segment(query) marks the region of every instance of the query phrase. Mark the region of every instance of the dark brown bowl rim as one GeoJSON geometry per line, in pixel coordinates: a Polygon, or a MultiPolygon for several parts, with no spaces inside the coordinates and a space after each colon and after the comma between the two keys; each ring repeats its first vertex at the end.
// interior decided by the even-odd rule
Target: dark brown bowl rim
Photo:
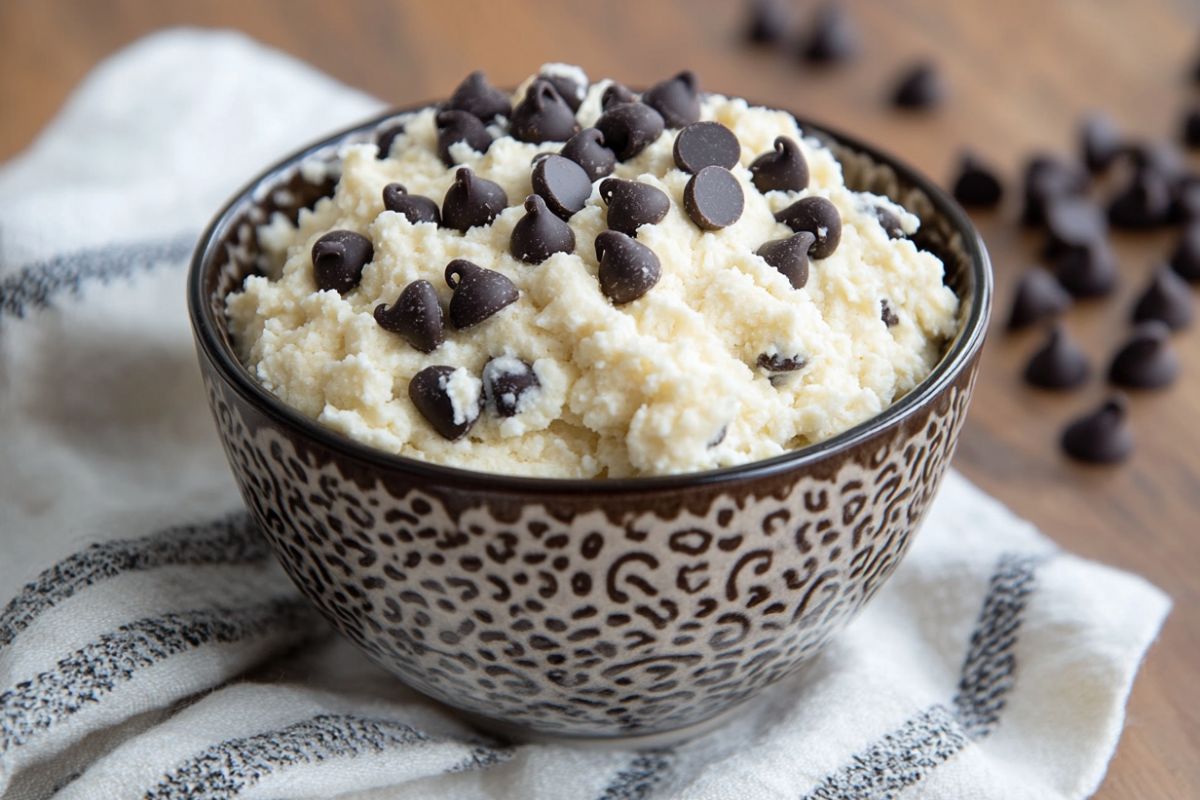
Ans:
{"type": "Polygon", "coordinates": [[[187,277],[188,313],[198,344],[229,386],[266,416],[300,431],[324,447],[392,474],[406,474],[453,488],[545,495],[595,494],[612,495],[685,490],[754,480],[802,468],[849,451],[888,428],[896,426],[942,394],[981,349],[987,331],[993,288],[990,261],[984,242],[966,213],[945,191],[908,164],[834,128],[792,115],[806,135],[821,134],[894,170],[905,181],[924,193],[937,211],[952,222],[970,258],[975,290],[967,317],[940,361],[923,381],[879,415],[821,442],[770,458],[733,466],[697,472],[626,478],[552,478],[508,475],[457,468],[389,453],[361,443],[325,427],[282,402],[258,383],[221,339],[204,290],[205,266],[211,262],[220,233],[232,220],[234,211],[253,201],[260,188],[315,153],[333,146],[349,135],[372,129],[395,116],[431,107],[431,102],[400,109],[393,109],[343,129],[298,150],[263,171],[232,196],[208,226],[197,243],[187,277]]]}

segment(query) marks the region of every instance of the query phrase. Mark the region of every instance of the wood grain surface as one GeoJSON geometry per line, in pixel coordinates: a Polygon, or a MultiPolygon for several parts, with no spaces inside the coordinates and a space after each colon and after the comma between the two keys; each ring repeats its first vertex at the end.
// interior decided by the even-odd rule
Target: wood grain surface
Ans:
{"type": "MultiPolygon", "coordinates": [[[[641,86],[690,66],[708,88],[778,104],[875,142],[946,182],[964,145],[999,167],[1009,180],[1009,196],[1002,210],[976,217],[995,261],[998,322],[1006,315],[1015,276],[1035,259],[1039,239],[1017,228],[1016,175],[1031,149],[1074,151],[1077,120],[1085,110],[1106,109],[1132,137],[1174,136],[1181,110],[1200,99],[1187,74],[1200,42],[1200,6],[1183,0],[1154,2],[1011,0],[849,2],[864,43],[861,59],[830,70],[806,68],[787,52],[751,50],[740,42],[741,2],[631,2],[351,2],[211,0],[168,3],[157,0],[0,0],[0,160],[15,155],[53,115],[73,86],[102,58],[147,32],[178,24],[237,28],[397,105],[445,95],[468,71],[483,67],[497,85],[513,84],[547,60],[578,62],[590,72],[641,86]],[[951,87],[950,101],[934,113],[897,115],[882,101],[898,69],[915,58],[936,59],[951,87]]],[[[1038,334],[1010,336],[994,323],[974,404],[954,465],[1072,551],[1143,575],[1170,593],[1176,606],[1137,678],[1118,752],[1098,797],[1107,799],[1200,798],[1200,415],[1200,329],[1175,338],[1183,363],[1183,378],[1168,392],[1131,397],[1137,450],[1130,463],[1118,468],[1089,468],[1066,462],[1055,445],[1065,420],[1098,402],[1107,390],[1097,378],[1082,391],[1058,396],[1026,388],[1017,378],[1038,334]]],[[[1130,301],[1173,244],[1175,233],[1115,236],[1124,281],[1115,299],[1084,304],[1068,316],[1069,327],[1101,369],[1126,331],[1130,301]]],[[[798,0],[793,7],[801,24],[815,5],[798,0]]]]}

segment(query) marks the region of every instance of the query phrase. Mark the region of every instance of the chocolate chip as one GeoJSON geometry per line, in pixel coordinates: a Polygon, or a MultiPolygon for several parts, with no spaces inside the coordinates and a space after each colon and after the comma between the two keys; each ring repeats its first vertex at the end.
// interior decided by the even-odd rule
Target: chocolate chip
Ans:
{"type": "Polygon", "coordinates": [[[1068,292],[1078,298],[1103,296],[1111,293],[1117,284],[1119,276],[1116,255],[1106,240],[1098,240],[1093,242],[1064,248],[1055,259],[1054,267],[1057,280],[1068,292]]]}
{"type": "Polygon", "coordinates": [[[1039,321],[1059,315],[1072,304],[1072,297],[1050,273],[1039,267],[1032,267],[1020,278],[1015,292],[1008,323],[1008,330],[1018,330],[1039,321]]]}
{"type": "Polygon", "coordinates": [[[806,61],[816,64],[830,64],[848,61],[857,56],[860,48],[858,35],[852,20],[838,2],[827,2],[817,10],[813,17],[812,27],[807,36],[800,42],[799,55],[806,61]]]}
{"type": "Polygon", "coordinates": [[[676,138],[673,149],[673,155],[676,165],[685,172],[695,173],[707,166],[718,166],[731,170],[739,161],[741,149],[736,135],[721,123],[712,121],[704,121],[691,124],[680,131],[676,138]]]}
{"type": "Polygon", "coordinates": [[[446,110],[438,113],[435,119],[437,131],[437,150],[440,158],[446,166],[453,166],[458,163],[450,153],[450,146],[462,141],[470,148],[480,154],[486,153],[492,142],[492,138],[481,121],[475,116],[465,111],[457,110],[446,110]]]}
{"type": "Polygon", "coordinates": [[[1185,114],[1181,126],[1181,140],[1185,146],[1192,149],[1200,148],[1200,108],[1191,108],[1185,114]]]}
{"type": "Polygon", "coordinates": [[[543,74],[538,77],[551,83],[562,99],[570,108],[573,112],[577,112],[586,94],[587,87],[573,78],[562,74],[543,74]]]}
{"type": "Polygon", "coordinates": [[[999,179],[993,170],[972,154],[966,152],[961,156],[958,174],[953,184],[953,195],[963,206],[986,208],[995,207],[1001,200],[1003,189],[999,179]]]}
{"type": "Polygon", "coordinates": [[[608,206],[607,223],[609,228],[635,237],[638,227],[644,224],[656,224],[664,219],[670,208],[669,196],[657,188],[644,183],[616,178],[609,178],[600,183],[599,194],[608,206]]]}
{"type": "Polygon", "coordinates": [[[624,304],[640,298],[656,285],[661,276],[661,265],[657,255],[649,248],[622,232],[610,230],[602,232],[595,239],[596,256],[599,262],[598,279],[602,293],[616,305],[624,304]]]}
{"type": "Polygon", "coordinates": [[[1109,371],[1109,379],[1112,383],[1130,388],[1149,389],[1162,388],[1173,383],[1179,372],[1179,361],[1169,341],[1169,328],[1159,320],[1151,320],[1139,324],[1130,337],[1119,349],[1112,360],[1109,371]]]}
{"type": "Polygon", "coordinates": [[[469,168],[464,167],[457,170],[454,183],[449,187],[443,200],[442,211],[442,218],[444,226],[464,232],[472,227],[490,225],[508,204],[507,195],[498,184],[475,175],[469,168]]]}
{"type": "Polygon", "coordinates": [[[526,213],[514,226],[510,241],[510,253],[519,260],[531,264],[540,264],[552,255],[559,252],[573,252],[575,247],[575,236],[569,225],[549,210],[543,198],[535,193],[527,197],[524,204],[526,213]]]}
{"type": "Polygon", "coordinates": [[[1095,203],[1086,197],[1078,196],[1069,196],[1049,199],[1043,216],[1047,231],[1047,240],[1043,248],[1043,255],[1052,261],[1071,249],[1103,241],[1107,235],[1108,229],[1106,216],[1095,203]]]}
{"type": "Polygon", "coordinates": [[[523,100],[514,108],[510,128],[511,135],[519,141],[534,143],[566,141],[580,130],[571,107],[561,97],[551,82],[539,78],[530,85],[523,100]]]}
{"type": "Polygon", "coordinates": [[[1032,157],[1026,167],[1024,175],[1024,207],[1021,221],[1028,226],[1043,224],[1046,207],[1054,198],[1079,195],[1086,191],[1088,182],[1087,174],[1075,163],[1070,163],[1046,154],[1039,154],[1032,157]]]}
{"type": "Polygon", "coordinates": [[[729,170],[719,166],[707,166],[695,174],[686,184],[683,197],[684,209],[693,222],[704,230],[719,230],[737,222],[744,210],[744,196],[740,184],[729,170]]]}
{"type": "Polygon", "coordinates": [[[441,436],[449,440],[459,439],[467,433],[479,416],[479,408],[457,409],[449,385],[452,377],[459,368],[441,365],[425,367],[411,379],[408,388],[410,400],[421,414],[441,436]]]}
{"type": "Polygon", "coordinates": [[[512,107],[508,95],[490,85],[483,72],[477,70],[468,75],[454,91],[445,108],[467,112],[486,124],[497,117],[512,117],[512,107]]]}
{"type": "Polygon", "coordinates": [[[774,190],[783,191],[800,191],[807,187],[809,180],[809,169],[798,143],[788,137],[780,136],[775,139],[774,150],[758,156],[749,165],[752,181],[758,190],[763,193],[774,190]]]}
{"type": "Polygon", "coordinates": [[[1034,353],[1027,364],[1024,373],[1025,380],[1030,384],[1044,388],[1057,389],[1065,389],[1077,387],[1085,383],[1091,371],[1087,356],[1067,335],[1065,330],[1061,324],[1056,324],[1049,330],[1046,340],[1034,353]]]}
{"type": "Polygon", "coordinates": [[[601,96],[601,107],[602,111],[607,111],[617,106],[627,104],[639,102],[636,95],[624,85],[616,82],[611,82],[605,89],[601,96]]]}
{"type": "Polygon", "coordinates": [[[592,192],[592,182],[584,168],[574,161],[559,155],[550,154],[538,161],[532,170],[531,182],[534,192],[542,198],[553,213],[565,221],[584,207],[592,192]]]}
{"type": "Polygon", "coordinates": [[[805,231],[780,239],[768,241],[757,249],[756,254],[761,257],[770,265],[787,277],[793,288],[800,289],[806,285],[809,275],[809,264],[808,253],[817,238],[813,233],[805,231]]]}
{"type": "Polygon", "coordinates": [[[1086,116],[1080,126],[1080,143],[1083,160],[1086,167],[1090,172],[1097,173],[1107,170],[1120,154],[1123,148],[1123,140],[1114,122],[1107,115],[1095,113],[1086,116]]]}
{"type": "Polygon", "coordinates": [[[520,359],[510,356],[502,356],[490,359],[482,370],[483,388],[486,406],[492,409],[500,416],[511,417],[519,413],[524,398],[540,388],[540,383],[531,365],[520,359]]]}
{"type": "Polygon", "coordinates": [[[901,239],[907,236],[900,217],[890,209],[881,205],[875,205],[873,209],[874,214],[880,225],[891,239],[901,239]]]}
{"type": "Polygon", "coordinates": [[[1097,463],[1113,463],[1125,460],[1133,450],[1133,439],[1126,422],[1127,405],[1123,395],[1114,395],[1097,409],[1071,422],[1062,433],[1061,446],[1068,455],[1078,460],[1097,463]]]}
{"type": "Polygon", "coordinates": [[[692,71],[684,71],[653,86],[642,95],[641,102],[658,112],[667,127],[682,128],[698,121],[700,116],[700,104],[696,78],[692,71]]]}
{"type": "Polygon", "coordinates": [[[707,442],[706,445],[709,449],[719,446],[724,440],[727,434],[728,428],[728,424],[724,424],[720,428],[707,442]]]}
{"type": "Polygon", "coordinates": [[[414,224],[425,222],[440,224],[441,217],[439,209],[435,201],[425,196],[408,194],[406,188],[400,183],[390,183],[384,187],[382,194],[385,209],[401,214],[414,224]]]}
{"type": "Polygon", "coordinates": [[[455,259],[448,264],[445,270],[445,281],[454,292],[449,305],[449,318],[456,329],[465,329],[480,323],[518,299],[519,291],[510,279],[498,272],[483,268],[465,259],[455,259]]]}
{"type": "Polygon", "coordinates": [[[909,110],[921,110],[933,108],[941,103],[944,99],[946,92],[942,79],[932,62],[919,62],[906,68],[900,75],[892,90],[891,99],[892,105],[898,108],[909,110]]]}
{"type": "Polygon", "coordinates": [[[389,157],[392,146],[396,138],[405,132],[405,125],[401,122],[394,122],[386,125],[377,131],[375,141],[377,149],[377,159],[382,160],[389,157]]]}
{"type": "Polygon", "coordinates": [[[799,355],[785,356],[779,353],[768,354],[764,352],[758,355],[756,363],[757,367],[765,371],[773,373],[792,372],[802,369],[807,363],[806,359],[799,355]]]}
{"type": "Polygon", "coordinates": [[[886,298],[880,300],[881,310],[881,319],[887,327],[891,328],[899,324],[900,318],[891,307],[889,302],[886,298]]]}
{"type": "Polygon", "coordinates": [[[747,21],[744,34],[747,40],[756,44],[773,44],[783,40],[789,27],[790,21],[787,7],[779,0],[753,0],[748,4],[747,21]]]}
{"type": "Polygon", "coordinates": [[[633,158],[658,139],[664,129],[663,119],[657,111],[642,103],[617,104],[603,113],[596,123],[596,127],[602,133],[606,146],[614,152],[619,161],[624,161],[633,158]]]}
{"type": "Polygon", "coordinates": [[[1171,185],[1171,208],[1169,216],[1169,221],[1177,223],[1182,222],[1187,223],[1200,218],[1200,175],[1190,173],[1179,176],[1171,185]]]}
{"type": "Polygon", "coordinates": [[[561,155],[582,167],[591,182],[612,174],[616,163],[616,154],[606,146],[603,134],[598,128],[586,128],[571,138],[562,148],[561,155]]]}
{"type": "Polygon", "coordinates": [[[817,260],[829,257],[837,248],[840,241],[842,225],[840,214],[832,202],[822,197],[814,196],[801,199],[775,214],[775,219],[787,225],[795,232],[807,231],[813,234],[816,240],[809,252],[810,257],[817,260]]]}
{"type": "Polygon", "coordinates": [[[1174,271],[1185,280],[1191,283],[1200,283],[1200,221],[1194,221],[1185,228],[1178,244],[1171,257],[1170,264],[1174,271]]]}
{"type": "Polygon", "coordinates": [[[376,305],[374,312],[375,321],[387,331],[398,334],[412,346],[424,353],[430,353],[444,341],[443,313],[434,287],[427,280],[418,280],[408,284],[390,308],[385,304],[376,305]]]}
{"type": "Polygon", "coordinates": [[[1135,170],[1128,183],[1111,198],[1108,208],[1109,219],[1115,227],[1130,229],[1143,229],[1155,227],[1167,223],[1171,209],[1170,184],[1157,169],[1143,167],[1135,170]]]}
{"type": "Polygon", "coordinates": [[[334,230],[320,237],[314,244],[311,252],[314,280],[319,290],[333,290],[343,294],[356,288],[360,283],[363,269],[373,258],[373,245],[369,239],[355,232],[344,230],[334,230]]]}
{"type": "Polygon", "coordinates": [[[1182,330],[1191,324],[1194,314],[1191,292],[1187,283],[1168,267],[1164,266],[1156,270],[1149,284],[1136,302],[1133,313],[1133,321],[1138,322],[1149,320],[1160,320],[1172,330],[1182,330]]]}

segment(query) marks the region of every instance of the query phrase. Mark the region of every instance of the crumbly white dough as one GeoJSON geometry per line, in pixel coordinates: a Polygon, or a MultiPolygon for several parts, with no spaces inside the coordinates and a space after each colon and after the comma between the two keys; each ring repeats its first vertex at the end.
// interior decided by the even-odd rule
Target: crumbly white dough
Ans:
{"type": "MultiPolygon", "coordinates": [[[[437,156],[433,110],[412,113],[389,158],[379,161],[372,144],[346,148],[336,195],[301,213],[296,226],[278,217],[263,228],[261,241],[280,266],[273,278],[251,277],[227,301],[228,314],[241,359],[269,391],[312,418],[359,441],[401,455],[485,472],[562,477],[609,477],[679,473],[755,461],[826,439],[883,411],[930,373],[955,325],[958,298],[944,284],[942,263],[906,239],[890,240],[871,210],[878,199],[846,189],[838,161],[814,139],[805,138],[789,114],[710,94],[702,103],[702,119],[719,121],[736,133],[743,150],[734,171],[746,198],[741,220],[718,232],[702,232],[685,214],[681,199],[689,176],[672,162],[673,129],[634,159],[617,165],[615,175],[660,187],[672,199],[672,208],[661,224],[641,227],[637,238],[662,260],[662,280],[642,298],[616,307],[598,290],[594,237],[607,227],[597,181],[586,207],[571,218],[577,248],[531,267],[509,255],[509,237],[530,191],[531,158],[540,151],[557,151],[561,144],[532,145],[501,137],[482,156],[460,143],[451,151],[463,164],[506,189],[510,206],[489,226],[460,233],[383,210],[381,191],[392,180],[440,202],[454,177],[437,156]],[[429,279],[446,307],[451,294],[442,271],[456,257],[508,275],[520,290],[519,300],[477,326],[458,332],[447,323],[446,342],[431,354],[423,354],[377,324],[371,313],[379,303],[392,303],[411,280],[429,279]],[[460,368],[448,381],[457,414],[466,419],[479,402],[483,365],[497,355],[530,362],[540,385],[508,419],[486,409],[466,437],[444,440],[411,404],[406,390],[413,374],[432,364],[460,368]],[[772,214],[803,196],[827,197],[843,215],[842,241],[830,258],[811,262],[809,284],[799,291],[754,253],[763,242],[791,234],[772,214]],[[375,252],[358,288],[344,295],[315,289],[310,252],[315,239],[334,228],[358,231],[373,240],[375,252]],[[802,192],[758,192],[745,167],[781,134],[798,140],[810,167],[810,186],[802,192]],[[755,364],[762,353],[805,358],[804,368],[774,380],[755,364]],[[900,319],[892,328],[880,319],[883,299],[900,319]]],[[[582,126],[595,123],[605,80],[591,86],[578,114],[582,126]]],[[[918,219],[894,205],[906,230],[915,231],[918,219]]]]}

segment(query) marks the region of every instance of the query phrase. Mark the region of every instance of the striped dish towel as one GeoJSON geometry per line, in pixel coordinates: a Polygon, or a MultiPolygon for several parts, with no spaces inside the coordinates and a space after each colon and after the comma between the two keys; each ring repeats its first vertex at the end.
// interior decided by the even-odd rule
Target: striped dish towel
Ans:
{"type": "Polygon", "coordinates": [[[184,307],[184,266],[197,233],[227,194],[279,154],[377,110],[381,104],[234,34],[173,30],[142,41],[97,68],[31,150],[0,170],[0,621],[0,796],[7,798],[444,798],[624,800],[635,798],[1081,798],[1097,788],[1119,736],[1129,685],[1170,604],[1158,590],[1138,578],[1072,557],[952,473],[906,561],[860,619],[806,670],[776,686],[720,730],[676,748],[635,751],[512,744],[486,739],[439,706],[403,688],[333,636],[283,576],[240,504],[204,403],[184,307]]]}

